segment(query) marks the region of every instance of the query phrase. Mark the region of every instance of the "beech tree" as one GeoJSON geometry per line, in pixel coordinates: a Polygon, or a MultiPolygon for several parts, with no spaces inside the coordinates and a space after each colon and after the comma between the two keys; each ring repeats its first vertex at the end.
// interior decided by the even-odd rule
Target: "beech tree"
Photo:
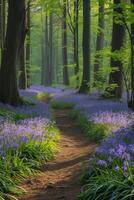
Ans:
{"type": "Polygon", "coordinates": [[[96,43],[96,53],[95,57],[94,72],[94,79],[95,83],[97,81],[99,81],[99,76],[98,74],[101,67],[102,61],[100,54],[100,51],[103,49],[104,45],[104,25],[105,27],[104,18],[104,0],[99,0],[98,2],[99,6],[98,15],[98,29],[96,43]]]}
{"type": "Polygon", "coordinates": [[[64,85],[69,85],[69,81],[68,66],[68,59],[67,44],[67,0],[63,0],[63,12],[62,27],[62,47],[63,63],[63,79],[64,85]]]}
{"type": "MultiPolygon", "coordinates": [[[[123,64],[121,60],[117,58],[116,57],[116,60],[112,54],[110,64],[111,68],[111,72],[109,76],[109,83],[110,87],[109,92],[110,96],[120,99],[122,97],[123,87],[123,64]]],[[[123,46],[125,33],[125,27],[124,25],[117,22],[116,21],[118,17],[119,19],[121,15],[122,17],[123,11],[121,4],[121,0],[114,0],[114,6],[113,13],[114,11],[113,18],[113,24],[112,37],[112,41],[111,46],[112,44],[112,49],[111,51],[113,55],[115,52],[119,52],[123,46]]]]}
{"type": "Polygon", "coordinates": [[[6,0],[0,0],[0,43],[1,51],[3,49],[4,45],[5,36],[6,26],[6,0]]]}
{"type": "Polygon", "coordinates": [[[31,70],[30,61],[31,45],[31,1],[29,0],[27,6],[27,15],[26,19],[27,23],[26,22],[27,26],[27,30],[26,45],[26,67],[27,83],[27,87],[30,87],[31,81],[31,77],[30,68],[31,70]]]}
{"type": "Polygon", "coordinates": [[[83,74],[82,81],[79,91],[81,93],[88,93],[90,90],[90,14],[91,10],[90,5],[90,0],[83,0],[83,74]]]}
{"type": "Polygon", "coordinates": [[[26,9],[25,11],[25,0],[8,0],[8,16],[7,29],[5,41],[4,48],[2,52],[2,57],[0,73],[0,101],[11,104],[15,105],[20,103],[21,99],[19,95],[17,79],[17,71],[16,66],[17,68],[17,62],[21,44],[22,44],[23,39],[23,35],[22,34],[24,25],[26,9]]]}

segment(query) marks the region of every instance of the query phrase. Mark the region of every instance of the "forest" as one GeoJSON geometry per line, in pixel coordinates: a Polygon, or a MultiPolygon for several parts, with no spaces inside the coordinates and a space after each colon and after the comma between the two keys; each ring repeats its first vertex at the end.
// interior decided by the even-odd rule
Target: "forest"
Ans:
{"type": "Polygon", "coordinates": [[[134,0],[0,0],[0,200],[134,200],[134,195],[134,0]]]}

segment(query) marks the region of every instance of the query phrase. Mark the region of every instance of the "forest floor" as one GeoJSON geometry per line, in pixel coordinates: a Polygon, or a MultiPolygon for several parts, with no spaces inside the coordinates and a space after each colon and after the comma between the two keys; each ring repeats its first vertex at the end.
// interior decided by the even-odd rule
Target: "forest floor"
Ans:
{"type": "Polygon", "coordinates": [[[68,115],[71,110],[58,110],[53,112],[57,126],[61,132],[61,138],[59,146],[59,152],[54,160],[42,166],[42,171],[41,175],[35,177],[30,180],[26,181],[22,186],[28,193],[21,198],[21,200],[74,200],[80,192],[80,185],[78,179],[82,168],[87,161],[88,161],[89,157],[94,151],[97,145],[94,143],[90,143],[81,131],[69,117],[68,115]]]}

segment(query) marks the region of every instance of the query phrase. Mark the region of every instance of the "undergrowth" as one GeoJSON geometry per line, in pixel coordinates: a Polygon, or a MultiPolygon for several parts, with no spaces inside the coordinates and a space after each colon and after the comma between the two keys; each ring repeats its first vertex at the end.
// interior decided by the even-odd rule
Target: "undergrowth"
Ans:
{"type": "Polygon", "coordinates": [[[53,100],[51,103],[51,107],[54,109],[73,109],[75,105],[75,103],[63,101],[62,100],[58,101],[60,100],[53,100]]]}
{"type": "MultiPolygon", "coordinates": [[[[0,141],[3,148],[0,148],[0,200],[14,199],[18,198],[14,197],[24,193],[25,191],[24,189],[19,187],[20,183],[34,174],[40,172],[40,168],[42,164],[54,158],[54,157],[58,150],[57,144],[60,138],[59,130],[55,126],[54,124],[50,122],[41,127],[37,120],[37,126],[34,119],[33,123],[31,122],[26,123],[26,120],[22,120],[23,124],[21,125],[10,124],[8,123],[4,125],[3,129],[0,130],[0,141]],[[15,138],[12,127],[16,127],[16,133],[18,128],[18,136],[15,138]],[[12,133],[13,135],[12,140],[10,140],[12,133]],[[4,130],[8,134],[6,135],[4,134],[4,130]],[[31,129],[28,129],[30,125],[31,123],[31,129]],[[31,130],[31,133],[28,131],[31,130]],[[38,134],[41,133],[41,135],[38,134]]],[[[9,114],[13,114],[12,112],[9,114]]]]}
{"type": "Polygon", "coordinates": [[[27,114],[17,112],[2,108],[0,108],[0,116],[5,119],[7,120],[14,121],[22,120],[27,118],[30,116],[27,114]]]}
{"type": "Polygon", "coordinates": [[[42,92],[38,93],[36,97],[38,99],[36,100],[42,101],[46,103],[50,103],[48,102],[52,99],[53,95],[47,92],[42,92]]]}
{"type": "Polygon", "coordinates": [[[100,124],[89,121],[84,114],[83,114],[78,110],[74,110],[70,112],[70,118],[74,120],[75,121],[77,126],[82,129],[82,130],[87,136],[90,140],[91,141],[97,141],[97,142],[101,140],[107,136],[109,132],[109,125],[107,124],[101,124],[100,122],[100,124]]]}

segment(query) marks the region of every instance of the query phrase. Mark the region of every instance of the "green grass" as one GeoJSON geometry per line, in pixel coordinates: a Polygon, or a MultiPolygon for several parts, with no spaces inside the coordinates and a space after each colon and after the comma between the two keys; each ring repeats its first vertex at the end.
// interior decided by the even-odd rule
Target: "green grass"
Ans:
{"type": "MultiPolygon", "coordinates": [[[[134,175],[134,168],[130,166],[126,177],[123,170],[121,166],[120,169],[122,170],[115,170],[115,168],[116,164],[110,167],[105,168],[97,166],[97,165],[94,158],[94,160],[91,159],[90,163],[88,163],[86,167],[83,168],[80,180],[82,187],[82,191],[75,200],[133,200],[134,198],[134,178],[133,173],[134,175]]],[[[76,122],[77,126],[81,128],[85,134],[86,134],[90,141],[98,141],[98,142],[104,138],[109,134],[111,129],[111,125],[109,124],[96,124],[92,122],[88,121],[88,120],[81,112],[77,110],[73,110],[70,114],[71,119],[72,119],[76,122]]],[[[117,167],[120,163],[120,161],[117,165],[117,167]]]]}
{"type": "Polygon", "coordinates": [[[24,193],[23,189],[18,187],[19,184],[26,179],[29,179],[29,177],[35,174],[40,172],[40,169],[41,165],[54,158],[55,155],[58,151],[58,142],[60,138],[60,134],[58,129],[52,124],[49,124],[46,130],[45,131],[45,140],[41,141],[42,142],[36,141],[29,141],[20,146],[20,148],[16,150],[11,150],[7,152],[6,153],[4,157],[0,157],[0,199],[2,199],[6,200],[7,198],[11,199],[15,199],[14,195],[16,196],[24,193]]]}
{"type": "Polygon", "coordinates": [[[97,142],[101,140],[107,136],[109,132],[110,128],[109,124],[98,124],[91,122],[78,110],[74,110],[70,112],[70,118],[74,120],[75,121],[77,126],[83,130],[83,131],[87,136],[90,140],[91,141],[97,141],[97,142]]]}
{"type": "Polygon", "coordinates": [[[39,93],[38,93],[36,97],[39,101],[43,101],[47,103],[50,103],[48,102],[52,99],[53,95],[47,92],[41,92],[39,93]]]}
{"type": "Polygon", "coordinates": [[[58,101],[60,100],[53,100],[51,103],[51,107],[54,109],[73,109],[75,105],[75,103],[63,101],[62,100],[58,101]]]}
{"type": "Polygon", "coordinates": [[[94,173],[96,174],[90,175],[92,174],[87,175],[89,176],[88,179],[85,179],[85,183],[83,188],[83,192],[77,197],[77,200],[133,200],[134,198],[134,192],[133,188],[134,180],[130,176],[126,177],[122,174],[124,173],[117,172],[113,169],[104,169],[98,170],[97,171],[96,166],[94,166],[94,173]]]}
{"type": "Polygon", "coordinates": [[[29,118],[29,115],[21,113],[20,113],[6,109],[2,108],[0,108],[0,116],[8,120],[13,121],[23,120],[24,119],[29,118]]]}

